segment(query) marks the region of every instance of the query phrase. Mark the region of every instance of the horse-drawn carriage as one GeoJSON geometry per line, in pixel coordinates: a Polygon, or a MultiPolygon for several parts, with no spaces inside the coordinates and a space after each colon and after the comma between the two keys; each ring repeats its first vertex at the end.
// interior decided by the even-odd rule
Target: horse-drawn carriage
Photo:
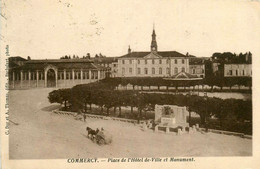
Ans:
{"type": "Polygon", "coordinates": [[[94,139],[95,142],[100,145],[109,144],[112,142],[112,136],[108,131],[102,130],[104,131],[99,131],[96,135],[94,139]]]}
{"type": "Polygon", "coordinates": [[[87,127],[86,129],[88,132],[88,137],[94,142],[100,145],[110,144],[112,141],[112,135],[107,131],[103,129],[99,130],[98,129],[96,130],[92,130],[91,128],[87,127]]]}

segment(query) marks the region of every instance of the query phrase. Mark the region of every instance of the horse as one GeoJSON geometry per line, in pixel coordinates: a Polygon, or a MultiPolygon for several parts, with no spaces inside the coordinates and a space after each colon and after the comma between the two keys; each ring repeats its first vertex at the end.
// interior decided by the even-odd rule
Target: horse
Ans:
{"type": "Polygon", "coordinates": [[[94,130],[89,127],[86,128],[86,129],[88,133],[88,135],[87,133],[88,137],[92,139],[93,141],[96,135],[99,131],[98,127],[96,130],[94,130]]]}

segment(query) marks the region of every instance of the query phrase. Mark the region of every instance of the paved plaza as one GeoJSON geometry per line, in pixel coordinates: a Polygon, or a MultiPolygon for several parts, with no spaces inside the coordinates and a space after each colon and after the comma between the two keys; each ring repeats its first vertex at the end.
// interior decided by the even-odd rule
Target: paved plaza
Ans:
{"type": "Polygon", "coordinates": [[[59,104],[50,104],[47,97],[49,92],[55,89],[46,88],[44,89],[17,90],[11,90],[9,93],[10,120],[15,123],[10,123],[10,129],[9,146],[11,159],[52,159],[78,157],[82,158],[87,157],[154,157],[203,156],[252,156],[252,140],[238,137],[211,133],[204,134],[198,133],[190,134],[186,134],[179,136],[171,134],[160,133],[156,133],[151,130],[142,131],[140,126],[129,123],[109,120],[93,119],[87,119],[86,122],[75,120],[73,116],[55,114],[50,111],[59,107],[59,104]],[[111,145],[100,146],[94,143],[86,137],[86,126],[90,126],[91,128],[102,127],[113,135],[113,141],[111,145]]]}

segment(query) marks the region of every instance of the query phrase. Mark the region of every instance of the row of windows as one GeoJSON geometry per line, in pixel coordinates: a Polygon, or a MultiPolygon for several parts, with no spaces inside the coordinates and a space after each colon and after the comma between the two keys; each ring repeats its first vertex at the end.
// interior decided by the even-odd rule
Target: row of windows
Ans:
{"type": "MultiPolygon", "coordinates": [[[[143,74],[150,74],[151,71],[151,74],[163,74],[163,68],[159,68],[157,73],[155,68],[151,68],[150,73],[148,69],[149,68],[144,68],[143,70],[143,74]]],[[[128,71],[127,73],[125,68],[122,68],[122,74],[128,73],[131,74],[133,73],[133,69],[131,68],[128,69],[128,71]]],[[[175,67],[174,70],[174,74],[177,74],[179,71],[177,67],[175,67]]],[[[142,74],[141,69],[142,68],[138,68],[137,70],[137,74],[142,74]]],[[[170,74],[170,68],[166,68],[166,74],[170,74]]],[[[185,72],[185,68],[183,66],[181,69],[182,72],[185,72]]]]}
{"type": "MultiPolygon", "coordinates": [[[[232,70],[229,70],[227,73],[227,75],[231,75],[232,77],[232,75],[237,76],[239,75],[239,70],[234,70],[236,71],[232,70]]],[[[245,76],[246,74],[246,70],[241,70],[240,74],[241,76],[245,76]]],[[[252,72],[251,70],[251,74],[252,76],[252,72]]]]}
{"type": "Polygon", "coordinates": [[[190,73],[195,74],[200,73],[198,74],[203,73],[204,73],[204,69],[190,69],[190,73]]]}
{"type": "MultiPolygon", "coordinates": [[[[178,60],[181,60],[181,63],[184,64],[185,64],[185,59],[174,59],[174,63],[177,64],[178,64],[178,60]]],[[[122,60],[122,64],[128,64],[128,63],[131,64],[133,63],[132,60],[128,60],[130,61],[127,63],[127,60],[122,60]]],[[[153,64],[155,64],[156,60],[152,59],[151,62],[153,64]]],[[[160,64],[162,64],[162,60],[160,58],[158,62],[160,64]]],[[[166,62],[166,64],[169,64],[169,61],[171,60],[167,59],[166,62]]],[[[141,60],[137,60],[137,63],[140,64],[141,64],[141,60]]],[[[144,60],[144,63],[147,64],[148,64],[148,60],[144,60]]]]}

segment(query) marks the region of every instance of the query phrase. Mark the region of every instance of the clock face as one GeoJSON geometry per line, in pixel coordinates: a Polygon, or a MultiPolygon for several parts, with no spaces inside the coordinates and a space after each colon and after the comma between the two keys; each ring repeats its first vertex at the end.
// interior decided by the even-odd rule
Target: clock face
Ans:
{"type": "Polygon", "coordinates": [[[152,50],[155,50],[155,47],[153,47],[152,50]]]}

